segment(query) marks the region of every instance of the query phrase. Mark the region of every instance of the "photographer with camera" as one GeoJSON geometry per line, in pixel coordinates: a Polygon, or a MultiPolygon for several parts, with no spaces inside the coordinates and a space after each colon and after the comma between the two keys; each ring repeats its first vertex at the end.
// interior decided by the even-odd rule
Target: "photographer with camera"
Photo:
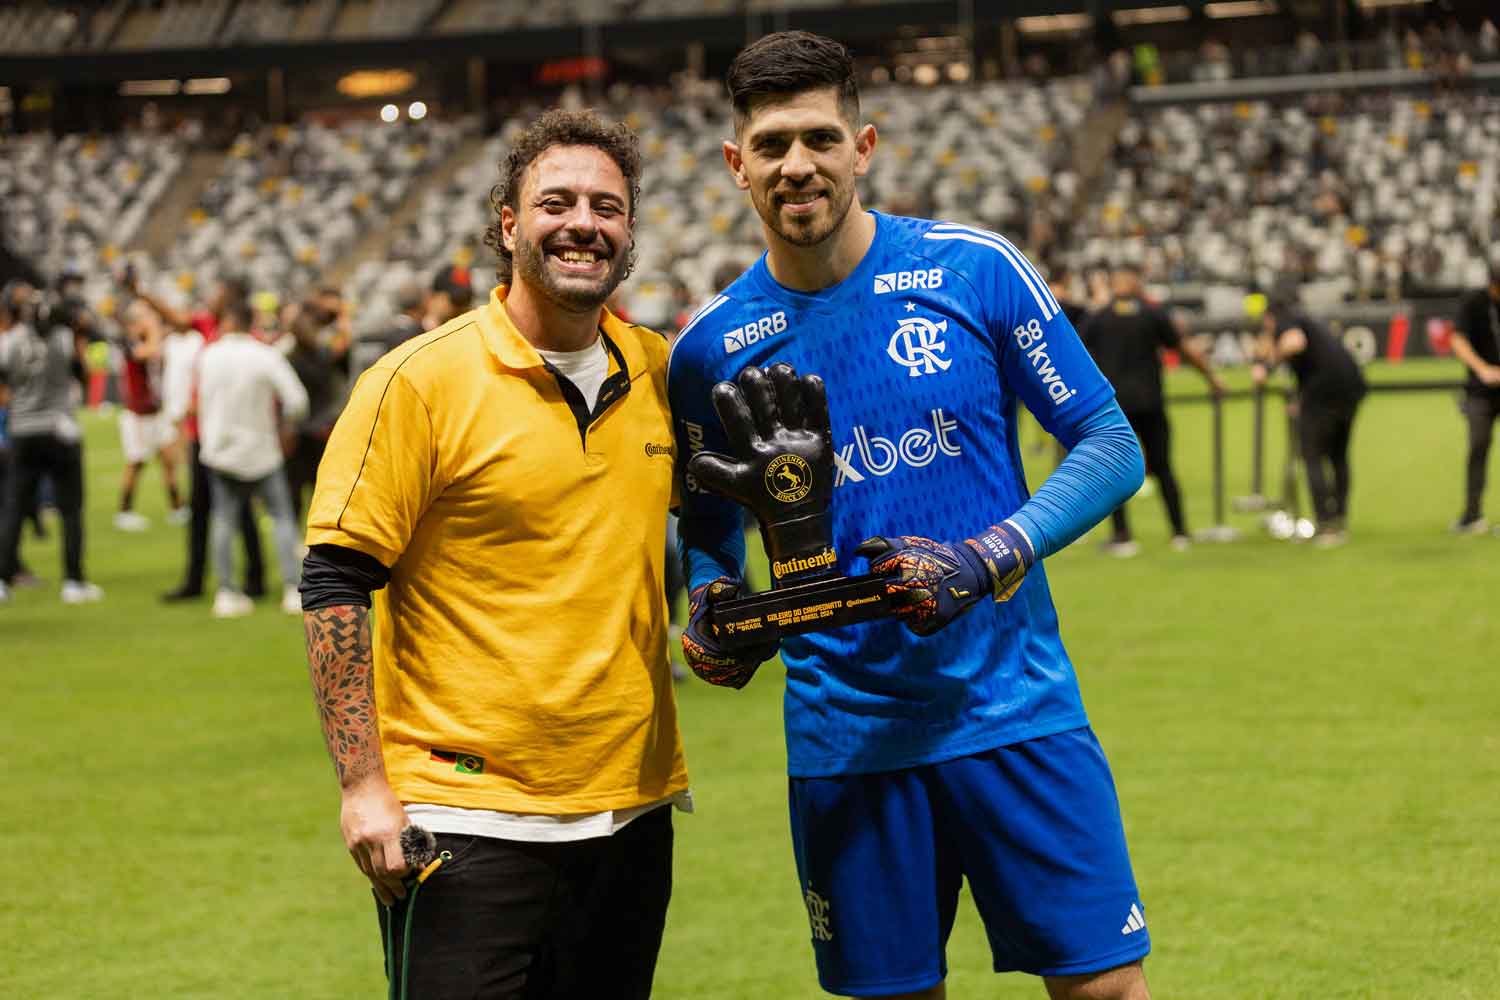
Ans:
{"type": "Polygon", "coordinates": [[[74,381],[82,376],[85,339],[80,329],[87,328],[86,309],[65,299],[61,306],[43,312],[37,288],[20,280],[6,286],[0,296],[0,375],[9,392],[8,430],[12,440],[13,468],[0,519],[0,602],[7,601],[19,567],[19,540],[22,516],[43,475],[50,477],[63,526],[64,578],[60,596],[64,603],[75,604],[97,601],[103,596],[101,589],[85,580],[83,569],[83,474],[81,430],[74,414],[77,397],[74,381]]]}

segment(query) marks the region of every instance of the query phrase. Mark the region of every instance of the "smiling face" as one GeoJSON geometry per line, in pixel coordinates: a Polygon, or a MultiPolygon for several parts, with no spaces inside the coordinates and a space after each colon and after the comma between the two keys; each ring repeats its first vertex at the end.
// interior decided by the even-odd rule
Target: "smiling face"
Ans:
{"type": "Polygon", "coordinates": [[[620,168],[606,152],[592,146],[558,145],[547,149],[528,166],[515,209],[505,205],[501,211],[501,233],[513,260],[513,283],[523,283],[560,308],[576,312],[600,308],[627,274],[630,261],[632,225],[629,186],[620,168]]]}
{"type": "Polygon", "coordinates": [[[856,130],[843,116],[837,88],[831,86],[755,101],[738,132],[738,142],[724,142],[724,155],[739,188],[747,191],[768,232],[797,247],[811,247],[822,243],[841,230],[856,200],[855,179],[867,173],[876,138],[874,126],[866,125],[856,130]]]}

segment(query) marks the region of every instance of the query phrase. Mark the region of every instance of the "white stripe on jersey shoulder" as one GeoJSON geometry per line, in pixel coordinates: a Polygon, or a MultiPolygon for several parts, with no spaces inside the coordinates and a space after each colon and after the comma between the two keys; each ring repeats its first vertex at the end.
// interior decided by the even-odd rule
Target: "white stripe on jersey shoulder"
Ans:
{"type": "Polygon", "coordinates": [[[1001,234],[959,224],[942,222],[937,224],[934,228],[943,231],[960,231],[967,232],[997,241],[1012,252],[1017,260],[1031,273],[1043,294],[1050,302],[1054,312],[1061,312],[1060,307],[1052,293],[1047,282],[1022,251],[1001,234]]]}
{"type": "Polygon", "coordinates": [[[678,332],[672,343],[668,358],[667,366],[668,374],[670,373],[672,359],[678,347],[699,322],[724,304],[729,301],[729,296],[720,294],[703,305],[678,332]]]}
{"type": "Polygon", "coordinates": [[[1031,293],[1045,319],[1050,321],[1061,310],[1046,282],[1032,266],[1023,253],[1002,236],[986,231],[949,223],[939,223],[922,238],[932,240],[959,240],[977,245],[990,247],[1006,258],[1031,293]]]}

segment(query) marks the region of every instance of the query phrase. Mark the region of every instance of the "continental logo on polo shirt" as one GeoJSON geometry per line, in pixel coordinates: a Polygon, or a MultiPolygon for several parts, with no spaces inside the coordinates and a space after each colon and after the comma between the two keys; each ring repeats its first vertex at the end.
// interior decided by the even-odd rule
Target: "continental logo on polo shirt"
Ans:
{"type": "Polygon", "coordinates": [[[454,770],[461,774],[480,774],[484,772],[485,763],[483,758],[477,755],[457,751],[432,748],[430,752],[430,759],[441,764],[453,766],[454,770]]]}
{"type": "Polygon", "coordinates": [[[660,444],[648,442],[644,446],[644,452],[647,457],[672,457],[674,450],[672,444],[660,444]]]}
{"type": "Polygon", "coordinates": [[[763,477],[767,491],[777,500],[784,503],[795,503],[804,499],[811,492],[812,474],[809,464],[800,456],[793,454],[783,454],[772,460],[767,467],[763,477]]]}
{"type": "Polygon", "coordinates": [[[772,562],[771,567],[773,574],[778,580],[789,574],[830,567],[836,565],[836,551],[830,547],[808,557],[791,559],[772,562]]]}

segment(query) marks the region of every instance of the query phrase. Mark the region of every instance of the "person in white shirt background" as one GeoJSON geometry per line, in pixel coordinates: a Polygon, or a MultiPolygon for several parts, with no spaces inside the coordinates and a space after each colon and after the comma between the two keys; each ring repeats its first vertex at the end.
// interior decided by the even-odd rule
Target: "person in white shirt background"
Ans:
{"type": "Polygon", "coordinates": [[[243,508],[257,495],[264,502],[273,521],[273,533],[283,588],[282,610],[300,614],[300,538],[284,469],[283,435],[307,415],[309,398],[287,359],[276,349],[248,333],[253,314],[247,302],[237,301],[225,306],[220,337],[203,349],[199,358],[199,391],[198,408],[201,460],[210,472],[212,493],[210,548],[219,588],[213,606],[214,617],[239,617],[253,612],[252,599],[234,588],[233,543],[243,508]]]}

